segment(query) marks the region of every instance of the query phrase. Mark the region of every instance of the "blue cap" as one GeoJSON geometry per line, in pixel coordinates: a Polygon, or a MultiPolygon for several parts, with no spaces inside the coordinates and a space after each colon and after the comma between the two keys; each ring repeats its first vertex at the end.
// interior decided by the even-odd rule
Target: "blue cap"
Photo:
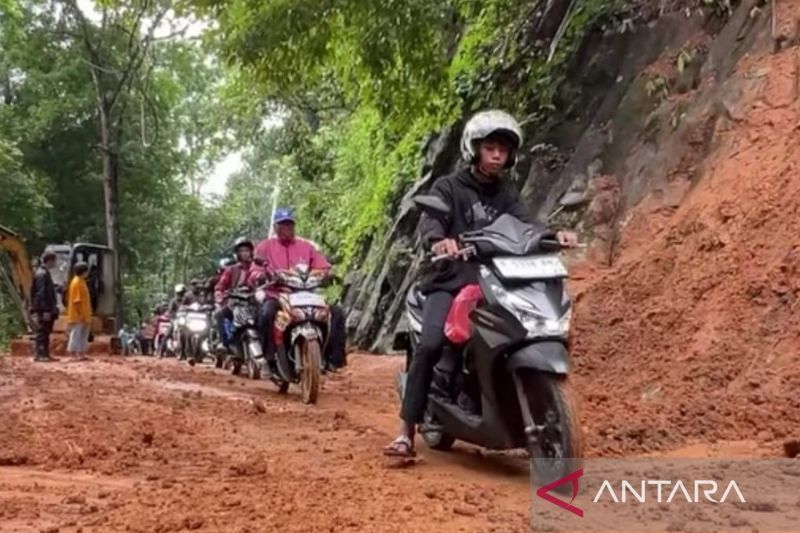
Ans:
{"type": "Polygon", "coordinates": [[[292,209],[288,207],[281,207],[276,210],[273,221],[276,224],[287,222],[295,222],[294,213],[292,209]]]}

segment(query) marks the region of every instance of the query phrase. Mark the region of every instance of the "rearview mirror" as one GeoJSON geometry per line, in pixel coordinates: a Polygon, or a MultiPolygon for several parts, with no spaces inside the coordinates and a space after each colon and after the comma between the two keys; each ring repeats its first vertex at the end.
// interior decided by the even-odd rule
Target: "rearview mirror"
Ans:
{"type": "Polygon", "coordinates": [[[574,192],[568,192],[560,199],[559,203],[562,207],[567,208],[576,207],[585,203],[589,200],[585,192],[576,191],[574,192]]]}
{"type": "Polygon", "coordinates": [[[429,195],[422,195],[413,198],[413,200],[416,205],[426,213],[433,215],[448,215],[452,212],[450,208],[439,196],[429,195]]]}

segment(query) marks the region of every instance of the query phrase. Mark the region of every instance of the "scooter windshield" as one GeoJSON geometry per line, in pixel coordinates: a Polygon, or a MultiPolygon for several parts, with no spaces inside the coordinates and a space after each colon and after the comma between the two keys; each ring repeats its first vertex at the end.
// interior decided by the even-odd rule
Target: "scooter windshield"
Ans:
{"type": "Polygon", "coordinates": [[[541,225],[526,224],[510,214],[503,214],[493,223],[480,230],[464,233],[461,238],[464,243],[475,245],[480,256],[491,257],[498,255],[510,255],[515,256],[530,255],[538,252],[539,244],[545,230],[541,225]]]}

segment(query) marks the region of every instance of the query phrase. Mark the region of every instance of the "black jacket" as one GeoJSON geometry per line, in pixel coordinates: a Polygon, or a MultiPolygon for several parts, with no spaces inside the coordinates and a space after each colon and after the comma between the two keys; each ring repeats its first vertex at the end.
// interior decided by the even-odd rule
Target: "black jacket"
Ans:
{"type": "Polygon", "coordinates": [[[47,313],[58,314],[58,309],[56,289],[50,273],[46,268],[40,266],[36,271],[31,293],[31,310],[35,313],[47,313]]]}
{"type": "MultiPolygon", "coordinates": [[[[489,184],[478,181],[469,169],[438,179],[429,194],[441,197],[451,209],[450,216],[434,216],[424,213],[420,225],[420,241],[425,251],[429,251],[434,243],[445,238],[455,238],[466,231],[478,230],[491,224],[502,214],[511,214],[524,222],[533,223],[533,219],[520,201],[516,192],[499,182],[489,184]]],[[[428,272],[423,272],[420,288],[425,293],[441,290],[453,293],[469,283],[478,283],[478,268],[476,264],[459,261],[442,261],[429,268],[428,272]]]]}

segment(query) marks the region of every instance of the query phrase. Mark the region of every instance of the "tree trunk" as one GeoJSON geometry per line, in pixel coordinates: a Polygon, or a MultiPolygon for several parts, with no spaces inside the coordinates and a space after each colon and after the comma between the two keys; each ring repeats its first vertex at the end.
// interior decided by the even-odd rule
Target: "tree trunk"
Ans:
{"type": "Polygon", "coordinates": [[[112,249],[113,264],[112,273],[114,288],[115,314],[115,328],[118,329],[122,326],[124,313],[123,306],[123,288],[121,276],[120,253],[120,235],[118,213],[118,177],[113,153],[109,152],[103,155],[105,211],[108,246],[112,249]]]}
{"type": "Polygon", "coordinates": [[[116,332],[123,324],[123,290],[121,277],[120,256],[120,236],[118,214],[118,180],[117,167],[113,150],[112,133],[109,118],[109,110],[98,91],[97,105],[99,118],[100,135],[103,172],[103,179],[107,244],[112,251],[112,274],[115,309],[115,323],[114,327],[116,332]]]}

